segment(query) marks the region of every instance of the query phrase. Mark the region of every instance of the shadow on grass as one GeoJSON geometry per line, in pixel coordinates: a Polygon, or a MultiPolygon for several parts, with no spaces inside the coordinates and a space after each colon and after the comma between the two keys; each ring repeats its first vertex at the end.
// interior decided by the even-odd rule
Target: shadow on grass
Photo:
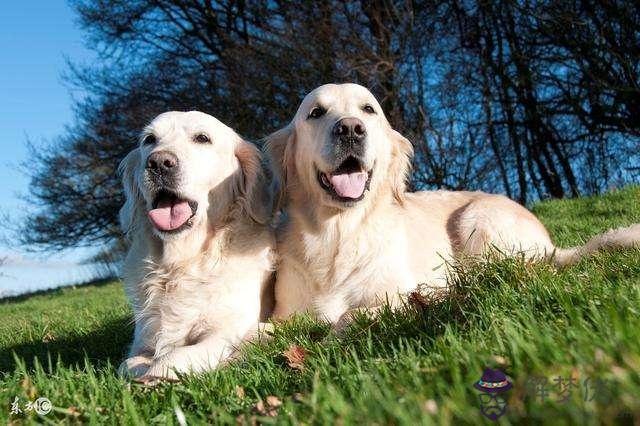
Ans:
{"type": "Polygon", "coordinates": [[[116,367],[123,358],[133,333],[133,327],[130,317],[123,317],[105,323],[99,328],[86,333],[63,337],[49,342],[36,341],[28,342],[6,348],[0,355],[0,371],[9,372],[15,370],[16,362],[14,355],[23,360],[29,370],[34,364],[34,357],[44,367],[45,371],[49,371],[49,358],[54,367],[58,361],[67,368],[76,365],[83,366],[86,358],[90,364],[96,366],[105,365],[107,361],[116,367]]]}

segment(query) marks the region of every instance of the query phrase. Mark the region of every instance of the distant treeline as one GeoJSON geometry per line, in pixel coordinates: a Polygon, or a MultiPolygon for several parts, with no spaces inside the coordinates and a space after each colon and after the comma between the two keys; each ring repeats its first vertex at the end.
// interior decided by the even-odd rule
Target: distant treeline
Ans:
{"type": "Polygon", "coordinates": [[[115,172],[117,164],[136,143],[140,130],[153,116],[163,111],[197,109],[212,114],[255,141],[289,122],[305,93],[326,82],[356,82],[373,89],[394,127],[411,139],[416,150],[412,188],[480,189],[504,193],[521,202],[542,198],[591,194],[638,179],[640,172],[640,3],[621,1],[330,1],[300,1],[88,0],[73,2],[91,47],[101,54],[98,63],[87,65],[70,64],[68,82],[89,94],[76,103],[77,121],[55,143],[34,147],[35,161],[30,163],[32,199],[39,205],[21,234],[23,242],[35,247],[56,248],[95,244],[120,244],[116,218],[123,198],[115,172]]]}

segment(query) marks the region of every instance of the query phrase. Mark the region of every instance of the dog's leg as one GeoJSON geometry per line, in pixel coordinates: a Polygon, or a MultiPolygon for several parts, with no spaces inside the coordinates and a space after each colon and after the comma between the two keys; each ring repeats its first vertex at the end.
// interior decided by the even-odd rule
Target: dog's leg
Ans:
{"type": "Polygon", "coordinates": [[[179,347],[160,357],[155,359],[144,376],[138,379],[138,381],[146,384],[153,384],[159,380],[175,381],[179,380],[177,373],[195,373],[214,369],[223,361],[224,361],[234,352],[236,344],[240,342],[240,339],[236,339],[226,336],[215,334],[205,338],[199,342],[192,345],[179,347]]]}
{"type": "Polygon", "coordinates": [[[275,305],[273,314],[273,318],[277,320],[283,320],[297,313],[303,313],[312,309],[312,303],[313,291],[303,273],[289,262],[284,261],[277,273],[277,278],[275,286],[275,305]]]}
{"type": "Polygon", "coordinates": [[[375,304],[367,307],[362,307],[351,309],[342,314],[334,324],[332,327],[335,332],[340,335],[345,331],[348,326],[352,324],[356,316],[363,314],[369,317],[376,317],[382,309],[386,306],[393,310],[396,310],[403,306],[406,299],[404,295],[398,293],[393,296],[387,296],[384,300],[378,299],[375,304]]]}
{"type": "Polygon", "coordinates": [[[342,315],[340,317],[332,326],[332,329],[339,335],[343,334],[346,329],[353,323],[356,316],[363,314],[369,317],[375,317],[382,308],[382,304],[377,306],[356,308],[349,310],[342,315]]]}
{"type": "Polygon", "coordinates": [[[135,378],[143,376],[148,370],[152,362],[152,358],[147,356],[141,355],[132,356],[123,361],[120,365],[118,369],[118,374],[122,377],[126,377],[135,378]]]}
{"type": "Polygon", "coordinates": [[[417,281],[411,274],[408,266],[396,269],[392,275],[388,275],[380,274],[381,281],[379,285],[371,285],[371,288],[377,288],[376,293],[369,300],[365,300],[362,305],[354,309],[345,310],[332,321],[334,330],[340,335],[353,321],[354,316],[360,313],[366,314],[367,316],[374,317],[386,306],[395,311],[399,309],[405,305],[408,294],[416,290],[418,286],[417,281]]]}
{"type": "Polygon", "coordinates": [[[152,363],[153,351],[146,345],[142,328],[139,322],[136,322],[134,334],[134,340],[129,351],[128,357],[120,365],[118,369],[118,374],[122,377],[127,377],[136,378],[144,375],[152,363]]]}
{"type": "Polygon", "coordinates": [[[266,342],[271,340],[274,329],[274,324],[265,322],[259,322],[257,328],[251,330],[246,334],[242,340],[245,342],[255,343],[259,343],[266,342]]]}

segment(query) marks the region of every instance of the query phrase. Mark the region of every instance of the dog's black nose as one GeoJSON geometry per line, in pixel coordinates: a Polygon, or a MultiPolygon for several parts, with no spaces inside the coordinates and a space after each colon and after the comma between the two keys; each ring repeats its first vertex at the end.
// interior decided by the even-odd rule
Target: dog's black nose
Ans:
{"type": "Polygon", "coordinates": [[[364,124],[360,119],[353,117],[340,119],[334,126],[332,132],[336,142],[335,148],[340,155],[348,154],[363,155],[365,138],[366,138],[366,128],[364,124]]]}
{"type": "Polygon", "coordinates": [[[179,162],[177,156],[171,152],[165,151],[158,151],[153,153],[148,157],[146,167],[149,170],[155,173],[162,174],[167,174],[174,173],[176,170],[179,162]]]}
{"type": "Polygon", "coordinates": [[[366,128],[364,124],[360,119],[353,117],[349,117],[339,120],[334,126],[333,131],[333,135],[341,139],[349,139],[358,141],[362,141],[366,136],[366,128]]]}

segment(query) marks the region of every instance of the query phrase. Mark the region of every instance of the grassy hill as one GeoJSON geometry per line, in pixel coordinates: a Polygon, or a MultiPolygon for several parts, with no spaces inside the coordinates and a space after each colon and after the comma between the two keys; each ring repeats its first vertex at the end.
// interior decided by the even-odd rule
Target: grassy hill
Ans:
{"type": "MultiPolygon", "coordinates": [[[[124,424],[176,424],[184,414],[188,423],[251,423],[255,421],[286,423],[469,424],[492,423],[481,416],[478,392],[473,387],[485,367],[502,368],[515,386],[507,393],[508,407],[500,422],[567,424],[631,423],[640,421],[640,250],[597,255],[571,268],[559,271],[547,265],[527,265],[511,259],[465,270],[453,285],[451,297],[427,304],[413,303],[401,314],[386,313],[374,320],[360,319],[341,339],[333,336],[326,325],[300,317],[277,329],[272,343],[248,347],[242,360],[213,372],[151,389],[127,383],[114,374],[132,334],[130,313],[119,283],[104,283],[0,301],[0,418],[16,424],[35,422],[57,423],[74,422],[124,424]],[[39,397],[47,397],[55,408],[42,418],[25,409],[25,404],[39,397]],[[305,350],[296,364],[286,353],[294,344],[305,350]],[[11,404],[17,396],[22,413],[10,414],[11,404]]],[[[533,206],[560,246],[575,245],[608,228],[640,222],[640,188],[632,187],[599,197],[547,202],[533,206]]]]}

